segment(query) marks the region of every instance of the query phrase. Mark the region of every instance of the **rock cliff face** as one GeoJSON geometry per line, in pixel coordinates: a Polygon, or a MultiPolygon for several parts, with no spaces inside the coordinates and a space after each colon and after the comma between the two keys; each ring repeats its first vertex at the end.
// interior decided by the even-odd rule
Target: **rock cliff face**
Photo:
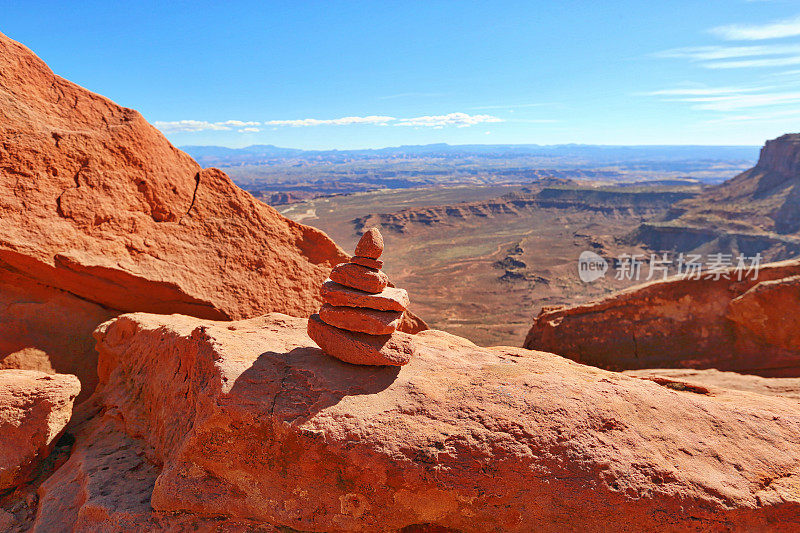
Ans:
{"type": "Polygon", "coordinates": [[[525,342],[525,348],[551,351],[580,362],[614,370],[679,367],[686,368],[711,368],[771,376],[800,376],[800,326],[796,311],[800,306],[800,261],[795,260],[766,265],[761,268],[757,279],[740,280],[731,272],[730,279],[709,280],[673,279],[639,286],[587,304],[569,307],[545,308],[535,320],[525,342]]]}
{"type": "Polygon", "coordinates": [[[205,516],[283,526],[305,531],[384,531],[425,524],[465,531],[564,531],[580,523],[585,530],[792,530],[800,527],[798,399],[671,378],[627,376],[577,364],[555,355],[512,348],[484,348],[440,331],[425,331],[414,337],[418,354],[405,367],[370,367],[345,364],[324,354],[306,337],[306,320],[275,314],[239,322],[216,322],[175,315],[161,316],[136,313],[105,323],[97,332],[101,382],[95,397],[112,423],[91,428],[93,438],[79,438],[71,460],[45,484],[37,527],[60,505],[72,510],[60,513],[68,529],[73,516],[85,530],[138,516],[141,523],[205,516]],[[102,466],[122,465],[112,478],[102,466]],[[69,496],[83,486],[81,499],[69,496]],[[102,449],[118,451],[111,459],[102,449]]]}
{"type": "Polygon", "coordinates": [[[766,171],[770,171],[784,176],[788,179],[796,178],[800,177],[800,134],[787,134],[773,140],[767,141],[762,151],[757,167],[766,171]]]}
{"type": "Polygon", "coordinates": [[[631,235],[632,239],[654,249],[701,253],[711,252],[742,253],[750,255],[761,253],[765,260],[776,261],[797,257],[800,252],[800,134],[787,134],[765,143],[756,166],[721,184],[707,189],[697,196],[675,204],[664,221],[644,224],[631,235]]]}
{"type": "MultiPolygon", "coordinates": [[[[0,34],[0,190],[0,367],[39,367],[44,363],[57,372],[77,374],[84,384],[84,396],[94,388],[96,359],[89,334],[98,323],[121,312],[138,311],[185,314],[212,319],[239,319],[274,311],[306,317],[320,305],[319,287],[334,265],[349,257],[321,231],[290,221],[234,185],[224,173],[215,169],[202,169],[189,156],[175,148],[136,111],[121,107],[56,75],[28,49],[0,34]]],[[[425,327],[411,315],[407,327],[425,327]]]]}
{"type": "MultiPolygon", "coordinates": [[[[797,237],[800,230],[800,134],[786,134],[765,144],[755,167],[719,185],[708,189],[698,196],[679,203],[674,208],[669,226],[686,227],[745,234],[764,235],[769,233],[793,237],[797,237]]],[[[799,244],[796,240],[788,239],[795,245],[799,244]]]]}

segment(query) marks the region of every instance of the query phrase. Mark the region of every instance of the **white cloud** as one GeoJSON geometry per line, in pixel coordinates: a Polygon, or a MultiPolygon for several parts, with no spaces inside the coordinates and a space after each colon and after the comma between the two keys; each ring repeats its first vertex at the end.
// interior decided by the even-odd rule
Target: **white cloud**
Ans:
{"type": "Polygon", "coordinates": [[[722,26],[711,29],[711,33],[726,40],[760,40],[780,38],[796,36],[800,35],[800,16],[763,25],[730,25],[722,26]]]}
{"type": "Polygon", "coordinates": [[[222,125],[229,126],[243,127],[246,126],[257,126],[261,124],[259,122],[251,121],[228,120],[223,122],[217,123],[222,125]]]}
{"type": "Polygon", "coordinates": [[[154,125],[164,133],[172,133],[195,132],[206,131],[210,130],[215,131],[223,131],[230,130],[234,127],[248,127],[260,125],[260,122],[231,120],[218,122],[213,122],[193,120],[181,120],[179,121],[155,121],[154,125]]]}
{"type": "Polygon", "coordinates": [[[693,61],[708,61],[752,57],[782,55],[791,54],[795,55],[800,53],[800,45],[794,44],[790,45],[765,45],[743,46],[712,46],[690,47],[671,49],[656,53],[656,57],[669,58],[684,58],[693,61]]]}
{"type": "Polygon", "coordinates": [[[495,116],[482,114],[478,115],[471,115],[464,113],[457,112],[444,115],[421,116],[417,117],[400,119],[393,125],[400,126],[425,127],[442,128],[446,126],[467,127],[483,123],[492,123],[503,122],[503,120],[495,116]]]}
{"type": "Polygon", "coordinates": [[[390,124],[400,126],[429,127],[437,129],[450,126],[459,127],[469,127],[477,124],[503,122],[500,118],[490,115],[471,115],[464,113],[449,113],[451,114],[402,118],[378,115],[360,116],[351,116],[332,119],[317,119],[311,118],[287,120],[272,120],[263,122],[230,120],[217,122],[190,120],[173,121],[169,122],[158,121],[154,123],[163,133],[178,133],[208,131],[208,130],[225,131],[235,129],[240,133],[254,133],[261,130],[258,126],[289,127],[329,126],[368,125],[386,126],[390,124]]]}
{"type": "Polygon", "coordinates": [[[681,101],[694,104],[695,109],[718,111],[731,111],[741,109],[776,106],[800,103],[800,92],[786,92],[782,93],[745,94],[699,97],[689,97],[677,99],[681,101]]]}
{"type": "Polygon", "coordinates": [[[764,58],[734,61],[728,61],[712,62],[704,64],[705,67],[711,69],[725,69],[748,68],[775,67],[796,65],[800,64],[800,55],[795,56],[776,58],[764,58]]]}
{"type": "Polygon", "coordinates": [[[307,126],[334,125],[374,124],[377,125],[385,124],[396,119],[389,116],[380,116],[372,115],[362,117],[354,116],[344,117],[336,119],[311,119],[313,118],[290,120],[274,120],[264,122],[265,125],[300,127],[307,126]]]}
{"type": "Polygon", "coordinates": [[[366,124],[384,126],[390,124],[403,126],[442,128],[446,126],[465,127],[488,122],[503,122],[500,118],[489,115],[471,115],[464,113],[452,113],[445,115],[439,115],[404,118],[397,118],[389,116],[376,116],[378,115],[360,117],[356,116],[345,117],[334,119],[318,119],[274,120],[265,122],[264,125],[297,127],[314,126],[366,124]]]}
{"type": "Polygon", "coordinates": [[[769,87],[753,88],[721,87],[692,87],[688,88],[681,88],[665,89],[644,93],[649,96],[705,96],[726,95],[742,93],[750,93],[769,89],[769,87]]]}

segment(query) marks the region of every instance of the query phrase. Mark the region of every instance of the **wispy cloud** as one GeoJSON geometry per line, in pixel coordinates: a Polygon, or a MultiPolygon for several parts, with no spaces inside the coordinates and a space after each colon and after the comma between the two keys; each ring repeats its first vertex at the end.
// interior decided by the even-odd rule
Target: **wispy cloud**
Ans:
{"type": "Polygon", "coordinates": [[[288,120],[273,120],[264,122],[264,125],[301,127],[310,126],[319,126],[332,125],[336,126],[362,124],[385,125],[398,119],[390,116],[384,116],[373,115],[364,117],[355,116],[351,116],[334,119],[315,119],[311,118],[288,120]]]}
{"type": "Polygon", "coordinates": [[[689,87],[685,88],[675,88],[658,90],[645,93],[645,95],[654,96],[712,96],[727,95],[743,93],[750,93],[762,91],[766,89],[770,89],[770,87],[747,88],[737,87],[689,87]]]}
{"type": "Polygon", "coordinates": [[[796,44],[788,45],[763,45],[741,46],[710,46],[690,47],[671,49],[656,53],[656,57],[669,58],[684,58],[693,61],[707,61],[754,57],[794,54],[800,54],[800,45],[796,44]]]}
{"type": "Polygon", "coordinates": [[[698,93],[686,92],[681,93],[679,90],[656,91],[663,96],[674,96],[669,100],[688,103],[692,104],[694,109],[716,111],[734,111],[743,109],[773,107],[800,103],[800,92],[774,92],[747,94],[748,93],[730,94],[720,93],[716,94],[710,93],[703,95],[698,93]]]}
{"type": "Polygon", "coordinates": [[[165,133],[195,132],[206,131],[224,131],[231,130],[235,128],[243,128],[238,131],[247,130],[252,127],[260,125],[260,122],[232,120],[217,122],[213,122],[193,120],[182,120],[178,121],[155,121],[154,124],[158,129],[165,133]]]}
{"type": "Polygon", "coordinates": [[[389,116],[367,116],[361,117],[355,116],[332,119],[311,119],[280,120],[266,121],[264,125],[301,127],[314,126],[335,126],[360,124],[379,125],[387,125],[441,128],[449,126],[458,127],[467,127],[478,124],[492,122],[503,122],[500,118],[490,115],[470,115],[466,113],[457,112],[444,115],[436,115],[405,118],[397,118],[389,116]]]}
{"type": "Polygon", "coordinates": [[[350,116],[332,119],[319,119],[313,118],[282,120],[272,120],[261,122],[232,120],[217,122],[194,120],[166,121],[154,121],[155,126],[165,133],[188,133],[206,131],[225,131],[236,130],[241,133],[254,133],[262,130],[257,126],[291,127],[369,125],[386,126],[391,125],[417,127],[421,128],[468,127],[479,124],[504,122],[504,120],[493,115],[481,114],[471,115],[466,113],[456,112],[442,115],[433,115],[404,118],[379,115],[357,116],[350,116]]]}
{"type": "Polygon", "coordinates": [[[776,58],[764,58],[733,61],[724,61],[707,63],[703,66],[710,69],[728,69],[751,68],[778,67],[796,65],[800,64],[800,55],[795,56],[776,58]]]}
{"type": "Polygon", "coordinates": [[[727,25],[714,28],[710,30],[711,33],[725,40],[763,40],[790,37],[800,35],[800,16],[792,18],[761,25],[727,25]]]}
{"type": "Polygon", "coordinates": [[[457,112],[444,115],[421,116],[417,117],[400,119],[393,125],[400,126],[425,127],[440,128],[448,126],[453,126],[462,128],[484,123],[492,123],[503,122],[503,120],[495,116],[483,114],[477,115],[471,115],[464,113],[457,112]]]}

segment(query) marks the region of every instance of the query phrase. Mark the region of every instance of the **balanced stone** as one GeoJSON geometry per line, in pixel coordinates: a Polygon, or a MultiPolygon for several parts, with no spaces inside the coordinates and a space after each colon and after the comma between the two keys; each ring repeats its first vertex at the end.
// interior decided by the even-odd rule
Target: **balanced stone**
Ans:
{"type": "Polygon", "coordinates": [[[407,291],[389,286],[388,276],[378,269],[384,264],[378,258],[383,250],[383,240],[377,228],[371,228],[363,235],[356,248],[356,256],[349,262],[336,265],[322,287],[321,293],[324,303],[320,311],[308,319],[307,333],[325,353],[348,363],[367,365],[390,365],[401,366],[407,364],[414,353],[413,335],[397,331],[409,301],[407,291]]]}
{"type": "Polygon", "coordinates": [[[377,228],[369,228],[362,236],[355,248],[355,255],[358,256],[374,259],[378,259],[382,253],[384,248],[384,244],[382,236],[377,228]]]}
{"type": "Polygon", "coordinates": [[[413,335],[397,331],[384,335],[372,335],[344,330],[327,324],[321,320],[318,314],[313,314],[308,321],[308,334],[325,353],[348,363],[364,365],[384,365],[403,366],[409,362],[414,352],[413,335]]]}
{"type": "Polygon", "coordinates": [[[323,284],[321,288],[321,294],[323,301],[334,306],[344,306],[365,308],[388,311],[403,311],[408,307],[409,303],[408,293],[405,289],[386,287],[379,293],[372,294],[347,287],[328,279],[323,284]]]}
{"type": "Polygon", "coordinates": [[[389,280],[387,275],[383,272],[352,263],[343,263],[334,267],[329,278],[336,282],[349,287],[371,293],[379,293],[388,286],[389,280]]]}
{"type": "Polygon", "coordinates": [[[351,258],[350,262],[370,268],[374,269],[379,270],[383,267],[383,261],[381,260],[358,256],[355,256],[351,258]]]}
{"type": "Polygon", "coordinates": [[[335,306],[325,303],[319,311],[320,319],[330,325],[346,330],[374,335],[390,334],[396,330],[399,325],[403,315],[403,311],[381,311],[369,309],[339,306],[335,306]]]}

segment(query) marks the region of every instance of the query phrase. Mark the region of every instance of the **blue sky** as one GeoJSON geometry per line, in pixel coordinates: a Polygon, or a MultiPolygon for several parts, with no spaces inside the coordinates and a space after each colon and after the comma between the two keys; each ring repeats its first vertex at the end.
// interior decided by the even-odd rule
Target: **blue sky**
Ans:
{"type": "Polygon", "coordinates": [[[82,2],[73,4],[0,0],[0,31],[30,47],[59,74],[140,112],[177,144],[214,144],[237,147],[260,143],[303,148],[358,148],[430,143],[759,144],[782,133],[800,131],[800,4],[796,0],[588,1],[468,2],[464,1],[194,2],[82,2]]]}

